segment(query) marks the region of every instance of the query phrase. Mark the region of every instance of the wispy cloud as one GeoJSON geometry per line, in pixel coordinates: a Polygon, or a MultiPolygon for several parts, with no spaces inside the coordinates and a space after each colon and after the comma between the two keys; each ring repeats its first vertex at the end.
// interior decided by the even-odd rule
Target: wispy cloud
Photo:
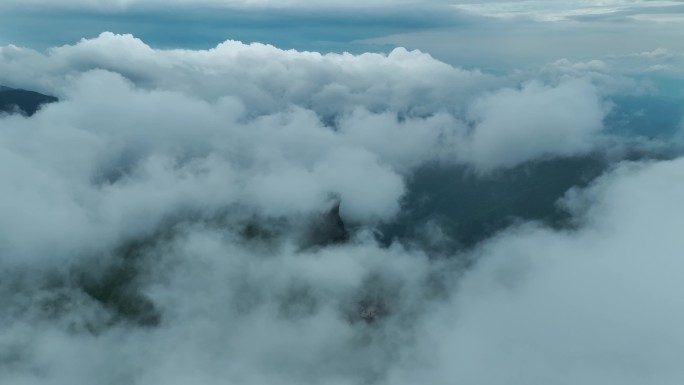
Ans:
{"type": "Polygon", "coordinates": [[[466,2],[452,5],[457,9],[479,15],[500,18],[516,18],[521,17],[550,22],[567,20],[589,16],[600,16],[629,15],[633,17],[639,17],[653,13],[661,13],[665,10],[677,9],[681,12],[682,1],[650,1],[636,0],[588,1],[548,1],[522,0],[505,2],[495,1],[480,1],[466,2]]]}

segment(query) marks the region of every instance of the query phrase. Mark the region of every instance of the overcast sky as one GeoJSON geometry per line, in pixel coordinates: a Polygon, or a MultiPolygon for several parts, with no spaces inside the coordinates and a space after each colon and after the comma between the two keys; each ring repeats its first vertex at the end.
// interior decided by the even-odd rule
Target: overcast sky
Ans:
{"type": "Polygon", "coordinates": [[[94,37],[104,30],[120,33],[131,33],[157,47],[209,48],[228,39],[269,43],[284,48],[330,52],[384,51],[397,46],[419,49],[451,64],[495,70],[534,66],[564,58],[574,61],[601,59],[608,55],[621,55],[652,51],[659,48],[684,52],[681,40],[684,2],[655,0],[573,1],[426,1],[420,2],[383,0],[351,2],[327,1],[312,2],[296,1],[202,1],[180,0],[162,2],[155,0],[50,1],[32,0],[28,1],[5,1],[0,6],[0,44],[14,44],[43,49],[51,46],[72,43],[83,37],[94,37]]]}

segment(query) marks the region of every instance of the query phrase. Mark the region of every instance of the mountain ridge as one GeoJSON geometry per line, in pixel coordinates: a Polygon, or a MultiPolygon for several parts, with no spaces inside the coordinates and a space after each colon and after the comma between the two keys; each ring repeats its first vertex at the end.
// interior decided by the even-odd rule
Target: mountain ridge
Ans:
{"type": "Polygon", "coordinates": [[[22,89],[16,89],[1,85],[0,86],[0,113],[19,113],[28,116],[32,116],[45,104],[57,102],[58,98],[48,95],[42,94],[38,92],[22,89]]]}

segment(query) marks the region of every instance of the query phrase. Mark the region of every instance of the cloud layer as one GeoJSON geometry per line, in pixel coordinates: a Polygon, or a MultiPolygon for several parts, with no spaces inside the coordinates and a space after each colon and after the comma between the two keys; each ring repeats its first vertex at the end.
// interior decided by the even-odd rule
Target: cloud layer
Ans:
{"type": "Polygon", "coordinates": [[[624,0],[615,0],[598,2],[585,0],[565,1],[552,1],[519,0],[510,2],[490,1],[463,1],[453,5],[455,8],[480,15],[499,18],[514,18],[518,17],[535,19],[540,21],[555,22],[571,19],[576,19],[596,17],[609,17],[613,16],[624,17],[672,12],[681,12],[682,1],[624,0]]]}
{"type": "Polygon", "coordinates": [[[387,54],[324,54],[281,50],[271,46],[228,41],[210,50],[159,50],[129,35],[102,34],[97,38],[40,52],[14,46],[0,47],[0,84],[40,90],[61,97],[32,116],[0,115],[0,321],[0,382],[15,384],[218,384],[383,384],[448,383],[675,384],[684,378],[678,359],[683,354],[680,265],[684,165],[681,159],[617,162],[589,187],[569,190],[559,205],[571,215],[571,226],[553,229],[539,223],[518,223],[468,249],[439,256],[410,242],[378,243],[378,225],[416,208],[403,201],[417,168],[432,163],[468,168],[476,178],[554,158],[596,156],[619,160],[634,139],[608,135],[603,124],[610,109],[608,86],[591,71],[542,71],[543,77],[497,76],[447,65],[424,53],[398,48],[387,54]],[[337,245],[308,247],[302,242],[313,223],[338,203],[352,239],[337,245]]]}
{"type": "MultiPolygon", "coordinates": [[[[353,1],[347,2],[342,5],[337,1],[327,0],[314,3],[298,0],[275,1],[271,0],[173,0],[169,1],[151,0],[88,0],[84,1],[70,0],[62,0],[50,2],[42,0],[16,1],[12,0],[2,4],[3,7],[12,8],[36,6],[44,6],[60,8],[90,8],[110,10],[118,10],[136,7],[166,7],[170,6],[199,7],[257,8],[300,8],[304,9],[331,8],[361,8],[376,7],[399,6],[407,4],[416,4],[415,0],[391,0],[353,1]]],[[[432,0],[427,4],[449,4],[445,0],[432,0]]]]}

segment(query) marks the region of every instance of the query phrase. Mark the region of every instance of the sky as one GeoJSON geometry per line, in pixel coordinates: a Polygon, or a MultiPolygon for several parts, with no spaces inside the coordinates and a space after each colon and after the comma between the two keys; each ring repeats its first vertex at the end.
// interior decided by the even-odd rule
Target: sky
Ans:
{"type": "Polygon", "coordinates": [[[684,382],[684,280],[684,237],[684,90],[683,3],[678,1],[320,1],[314,5],[305,1],[5,0],[0,5],[0,86],[35,91],[59,98],[30,116],[14,105],[0,106],[0,344],[0,383],[21,385],[128,384],[365,385],[444,384],[675,385],[684,382]]]}
{"type": "Polygon", "coordinates": [[[683,51],[680,35],[684,4],[680,1],[644,0],[589,1],[424,1],[420,2],[383,0],[342,2],[336,1],[307,2],[301,1],[201,1],[183,0],[162,2],[151,0],[114,1],[5,1],[1,6],[0,42],[44,49],[53,46],[72,43],[83,37],[95,37],[101,32],[131,33],[154,46],[172,48],[209,48],[228,39],[272,44],[285,49],[312,50],[324,52],[343,52],[385,51],[389,47],[401,46],[421,50],[455,65],[508,70],[565,58],[575,61],[600,59],[607,55],[623,55],[663,48],[675,51],[683,51]],[[507,56],[505,63],[498,59],[502,53],[507,56]]]}

